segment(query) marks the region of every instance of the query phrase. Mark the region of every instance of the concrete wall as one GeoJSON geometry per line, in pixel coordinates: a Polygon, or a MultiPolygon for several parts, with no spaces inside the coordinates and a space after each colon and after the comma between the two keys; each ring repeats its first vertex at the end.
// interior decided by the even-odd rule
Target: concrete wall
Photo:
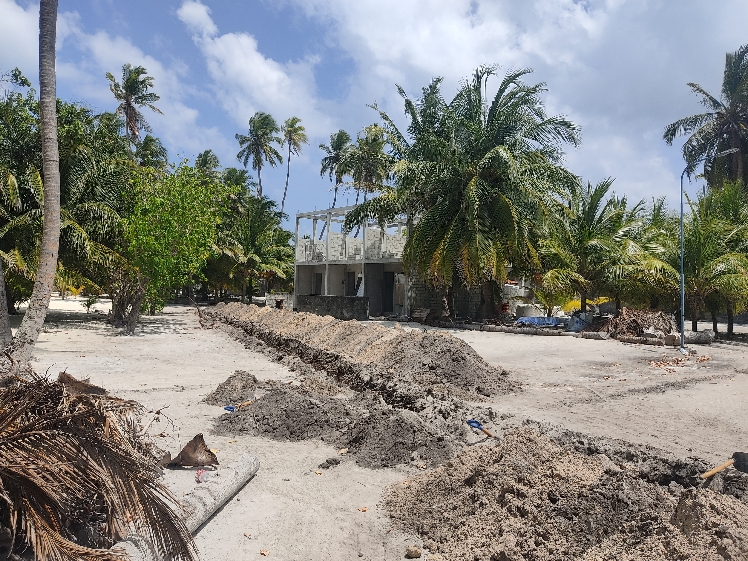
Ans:
{"type": "Polygon", "coordinates": [[[307,312],[319,315],[329,315],[338,319],[347,320],[356,319],[362,321],[369,319],[369,298],[363,297],[325,296],[297,295],[297,310],[301,312],[307,312]]]}
{"type": "Polygon", "coordinates": [[[341,296],[345,295],[345,275],[347,267],[344,265],[330,265],[329,269],[328,290],[327,295],[341,296]]]}

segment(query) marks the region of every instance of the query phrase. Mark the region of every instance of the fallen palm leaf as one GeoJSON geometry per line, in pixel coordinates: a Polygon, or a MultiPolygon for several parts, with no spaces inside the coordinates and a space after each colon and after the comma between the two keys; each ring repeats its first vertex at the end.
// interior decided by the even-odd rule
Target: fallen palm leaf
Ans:
{"type": "Polygon", "coordinates": [[[69,392],[70,384],[50,381],[34,375],[28,380],[19,380],[0,390],[0,496],[3,506],[0,510],[0,536],[10,530],[9,553],[20,552],[30,547],[36,559],[60,561],[120,560],[125,558],[123,553],[106,549],[129,534],[138,533],[151,544],[158,556],[176,561],[194,561],[198,555],[190,534],[177,514],[178,502],[159,481],[161,473],[150,447],[137,437],[136,404],[101,395],[69,392]]]}

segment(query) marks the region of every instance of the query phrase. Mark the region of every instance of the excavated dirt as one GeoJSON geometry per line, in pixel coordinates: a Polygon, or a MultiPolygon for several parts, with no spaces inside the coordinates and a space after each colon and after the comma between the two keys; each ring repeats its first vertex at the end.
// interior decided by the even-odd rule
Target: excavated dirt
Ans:
{"type": "Polygon", "coordinates": [[[339,448],[347,448],[350,456],[360,465],[373,468],[391,467],[400,464],[437,465],[455,455],[468,441],[472,435],[463,419],[468,417],[467,409],[459,403],[441,403],[417,413],[388,406],[375,394],[369,391],[336,397],[315,392],[308,384],[290,385],[270,381],[264,395],[234,413],[225,413],[216,420],[213,431],[219,434],[252,434],[278,440],[293,441],[311,439],[323,440],[339,448]]]}
{"type": "Polygon", "coordinates": [[[701,488],[685,489],[673,480],[666,486],[650,482],[640,474],[639,462],[614,460],[604,454],[590,454],[563,447],[530,426],[511,431],[494,446],[482,446],[466,450],[437,469],[392,487],[384,502],[392,517],[403,529],[420,534],[432,560],[508,561],[572,559],[585,560],[744,560],[748,558],[748,505],[730,496],[701,488]]]}
{"type": "Polygon", "coordinates": [[[253,375],[245,371],[237,370],[235,373],[222,383],[212,392],[205,397],[203,401],[210,405],[220,406],[240,404],[255,398],[255,392],[259,384],[257,378],[253,375]]]}
{"type": "Polygon", "coordinates": [[[369,325],[356,321],[344,321],[325,316],[234,303],[218,305],[204,311],[207,316],[240,329],[245,333],[262,341],[274,349],[280,361],[288,354],[298,356],[302,361],[328,373],[349,387],[356,390],[370,389],[378,393],[389,404],[417,411],[417,402],[425,395],[433,395],[440,398],[451,396],[478,401],[484,396],[496,395],[518,390],[520,385],[510,380],[506,371],[489,365],[466,343],[448,334],[432,331],[424,332],[399,328],[391,329],[376,325],[369,325]]]}

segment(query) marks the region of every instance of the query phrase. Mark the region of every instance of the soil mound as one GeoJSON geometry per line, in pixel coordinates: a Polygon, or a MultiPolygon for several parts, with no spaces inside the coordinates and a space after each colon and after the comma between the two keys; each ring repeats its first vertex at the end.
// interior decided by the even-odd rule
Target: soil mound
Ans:
{"type": "Polygon", "coordinates": [[[226,413],[218,418],[213,431],[219,434],[233,434],[246,433],[265,436],[277,440],[292,440],[319,439],[338,444],[343,440],[342,434],[352,427],[353,420],[350,410],[344,401],[330,397],[311,394],[303,389],[294,387],[285,388],[275,387],[245,407],[233,413],[226,413]]]}
{"type": "Polygon", "coordinates": [[[256,390],[259,383],[255,376],[245,371],[237,370],[235,373],[223,382],[213,391],[205,397],[203,401],[209,405],[222,406],[242,403],[254,399],[256,390]]]}
{"type": "Polygon", "coordinates": [[[391,329],[374,324],[337,320],[331,317],[235,303],[218,305],[203,312],[213,318],[241,329],[246,333],[259,339],[280,352],[295,355],[320,370],[324,370],[353,389],[369,389],[379,392],[388,403],[411,409],[428,388],[429,393],[460,396],[465,399],[480,400],[482,395],[501,394],[517,390],[520,386],[510,380],[506,371],[489,365],[466,343],[446,333],[430,331],[391,329]]]}
{"type": "Polygon", "coordinates": [[[356,461],[361,465],[372,468],[391,467],[400,464],[423,461],[433,464],[439,464],[453,456],[459,448],[450,436],[427,424],[415,413],[405,410],[395,410],[381,409],[373,412],[359,423],[347,444],[349,451],[355,454],[356,461]]]}
{"type": "Polygon", "coordinates": [[[641,479],[635,464],[617,464],[603,454],[588,455],[563,448],[532,428],[521,428],[510,433],[494,447],[472,448],[436,469],[390,490],[384,502],[392,517],[407,530],[419,533],[435,559],[493,561],[566,559],[593,560],[603,559],[664,561],[677,559],[734,560],[748,558],[748,536],[746,529],[748,506],[734,498],[705,489],[684,490],[676,482],[663,486],[641,479]]]}
{"type": "Polygon", "coordinates": [[[321,439],[339,448],[347,448],[351,458],[361,465],[372,468],[390,467],[400,464],[415,463],[423,467],[437,465],[454,456],[466,443],[471,435],[463,419],[469,415],[458,402],[450,408],[443,404],[437,409],[429,409],[419,413],[385,406],[377,395],[369,391],[336,397],[313,392],[307,385],[281,385],[277,382],[268,381],[264,395],[233,413],[225,413],[216,420],[213,431],[219,434],[250,434],[281,440],[321,439]]]}

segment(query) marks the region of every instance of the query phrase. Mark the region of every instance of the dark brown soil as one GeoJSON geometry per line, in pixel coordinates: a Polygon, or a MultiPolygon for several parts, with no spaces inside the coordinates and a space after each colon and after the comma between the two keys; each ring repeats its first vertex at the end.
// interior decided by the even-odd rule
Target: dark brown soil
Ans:
{"type": "Polygon", "coordinates": [[[678,484],[660,485],[641,478],[636,463],[616,463],[603,454],[589,455],[564,448],[533,428],[525,427],[509,433],[494,447],[485,446],[469,449],[437,469],[392,488],[384,502],[395,521],[404,529],[420,534],[431,553],[429,559],[482,561],[547,560],[567,559],[582,560],[744,560],[748,558],[748,506],[735,498],[706,489],[684,489],[678,484]]]}
{"type": "Polygon", "coordinates": [[[221,434],[233,434],[246,433],[265,436],[277,440],[286,440],[295,441],[309,439],[319,439],[337,444],[343,441],[343,434],[353,426],[353,416],[345,402],[335,398],[313,394],[299,387],[275,387],[245,407],[233,413],[226,413],[217,419],[213,432],[221,434]]]}
{"type": "Polygon", "coordinates": [[[255,398],[255,392],[259,383],[255,376],[247,372],[238,369],[235,373],[222,383],[213,391],[205,397],[203,401],[209,405],[222,406],[240,404],[255,398]]]}

